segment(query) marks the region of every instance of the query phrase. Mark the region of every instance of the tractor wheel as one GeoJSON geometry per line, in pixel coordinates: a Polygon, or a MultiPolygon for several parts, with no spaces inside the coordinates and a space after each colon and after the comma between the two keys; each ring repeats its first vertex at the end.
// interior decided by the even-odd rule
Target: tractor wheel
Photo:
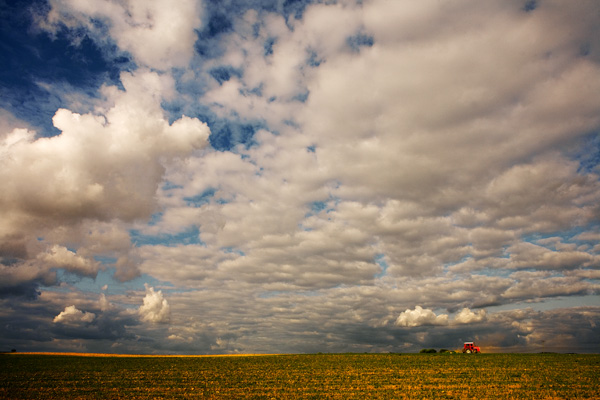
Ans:
{"type": "Polygon", "coordinates": [[[467,350],[466,351],[467,354],[471,354],[473,352],[469,349],[467,350]]]}

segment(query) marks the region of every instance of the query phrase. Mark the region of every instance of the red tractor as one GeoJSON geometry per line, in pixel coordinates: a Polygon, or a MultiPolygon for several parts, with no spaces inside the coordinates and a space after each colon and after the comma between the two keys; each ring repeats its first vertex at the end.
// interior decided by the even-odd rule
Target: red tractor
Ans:
{"type": "Polygon", "coordinates": [[[473,342],[465,342],[462,351],[464,353],[469,353],[467,354],[475,353],[479,353],[481,352],[480,347],[476,346],[475,346],[473,342]]]}

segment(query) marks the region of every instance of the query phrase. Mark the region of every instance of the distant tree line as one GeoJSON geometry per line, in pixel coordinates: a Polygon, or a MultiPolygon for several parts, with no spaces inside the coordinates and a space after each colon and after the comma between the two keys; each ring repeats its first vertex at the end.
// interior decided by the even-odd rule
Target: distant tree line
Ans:
{"type": "MultiPolygon", "coordinates": [[[[432,348],[423,348],[425,349],[421,349],[419,353],[437,353],[437,350],[432,348]]],[[[455,352],[447,349],[441,349],[440,348],[439,353],[453,353],[455,352]]]]}

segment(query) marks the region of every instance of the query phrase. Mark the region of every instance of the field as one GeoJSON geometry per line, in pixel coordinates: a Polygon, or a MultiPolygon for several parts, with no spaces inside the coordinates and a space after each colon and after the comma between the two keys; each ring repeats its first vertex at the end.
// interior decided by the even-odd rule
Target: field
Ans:
{"type": "Polygon", "coordinates": [[[408,398],[465,399],[506,398],[517,399],[600,399],[600,355],[550,354],[337,354],[187,357],[163,357],[137,356],[127,357],[21,354],[0,354],[0,398],[15,399],[36,399],[207,398],[252,398],[275,399],[296,398],[363,399],[367,398],[394,399],[408,398]]]}

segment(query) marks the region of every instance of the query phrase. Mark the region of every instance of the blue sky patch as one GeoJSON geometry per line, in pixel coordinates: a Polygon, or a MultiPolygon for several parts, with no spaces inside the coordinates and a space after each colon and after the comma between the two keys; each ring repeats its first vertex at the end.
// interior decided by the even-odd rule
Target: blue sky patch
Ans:
{"type": "Polygon", "coordinates": [[[538,7],[538,3],[537,0],[530,0],[526,1],[523,7],[523,10],[527,12],[530,12],[534,10],[538,7]]]}
{"type": "Polygon", "coordinates": [[[181,189],[184,187],[182,186],[174,183],[167,180],[166,179],[163,183],[161,190],[167,191],[175,189],[181,189]]]}
{"type": "Polygon", "coordinates": [[[222,151],[230,150],[239,144],[245,145],[246,147],[250,147],[253,143],[254,134],[260,129],[265,128],[265,124],[261,121],[249,122],[245,122],[233,120],[217,119],[219,120],[209,121],[208,124],[211,129],[211,133],[209,137],[209,141],[213,148],[222,151]]]}
{"type": "Polygon", "coordinates": [[[200,232],[198,226],[190,226],[184,231],[172,234],[163,233],[156,235],[147,235],[143,234],[137,230],[130,230],[131,242],[138,247],[148,245],[162,245],[166,246],[187,245],[198,245],[203,243],[200,239],[200,232]]]}
{"type": "Polygon", "coordinates": [[[358,34],[348,37],[346,41],[348,45],[353,51],[358,52],[360,51],[361,47],[372,47],[374,44],[374,37],[363,33],[358,33],[358,34]]]}
{"type": "Polygon", "coordinates": [[[312,211],[315,213],[317,213],[326,209],[327,207],[327,202],[317,201],[314,202],[310,204],[311,211],[312,211]]]}
{"type": "Polygon", "coordinates": [[[231,247],[224,247],[220,249],[225,253],[230,254],[236,254],[240,256],[245,256],[245,252],[237,248],[231,247]]]}
{"type": "Polygon", "coordinates": [[[48,287],[43,287],[43,290],[69,292],[73,288],[83,292],[112,295],[124,295],[131,291],[145,291],[145,283],[152,287],[172,286],[170,283],[159,280],[146,274],[143,274],[131,280],[124,282],[120,281],[114,277],[116,270],[113,266],[99,270],[95,278],[78,276],[63,269],[57,269],[57,278],[59,282],[67,283],[68,287],[58,287],[54,286],[48,287]]]}
{"type": "MultiPolygon", "coordinates": [[[[198,119],[208,125],[210,129],[209,142],[214,149],[221,151],[229,151],[241,144],[247,148],[251,147],[254,143],[254,134],[260,129],[269,129],[263,120],[245,120],[241,119],[234,113],[226,117],[219,116],[210,108],[219,106],[212,103],[210,107],[196,102],[188,102],[181,99],[168,102],[163,104],[163,108],[169,113],[169,121],[172,122],[178,119],[183,115],[198,119]]],[[[245,93],[248,95],[261,95],[261,87],[250,89],[245,93]]],[[[184,92],[183,94],[195,98],[196,94],[184,92]]],[[[224,79],[228,76],[223,75],[220,79],[224,79]]]]}
{"type": "Polygon", "coordinates": [[[320,58],[318,54],[315,51],[311,50],[307,50],[308,55],[306,63],[309,66],[315,68],[320,66],[324,61],[324,59],[320,58]]]}
{"type": "Polygon", "coordinates": [[[567,230],[563,230],[555,232],[545,233],[536,233],[525,235],[521,238],[522,241],[527,242],[533,243],[539,245],[538,241],[545,239],[552,238],[556,237],[561,239],[563,243],[564,242],[577,243],[577,240],[574,239],[579,233],[593,231],[598,229],[598,224],[591,224],[584,227],[578,226],[567,230]]]}
{"type": "Polygon", "coordinates": [[[45,2],[35,1],[24,2],[5,2],[0,7],[0,107],[9,111],[18,118],[27,121],[39,130],[40,136],[53,136],[60,133],[52,124],[51,119],[58,108],[65,106],[65,93],[73,89],[78,90],[87,96],[95,97],[102,84],[120,84],[119,77],[121,70],[134,67],[124,53],[118,53],[108,54],[105,49],[99,48],[85,33],[61,28],[53,38],[48,33],[33,29],[33,10],[46,7],[45,2]],[[73,43],[73,36],[78,36],[78,44],[73,43]]]}
{"type": "Polygon", "coordinates": [[[189,197],[184,197],[183,200],[186,201],[187,205],[191,207],[201,207],[201,206],[209,203],[216,193],[216,189],[210,187],[200,194],[195,196],[189,197]]]}
{"type": "Polygon", "coordinates": [[[239,93],[244,96],[253,96],[262,97],[263,95],[263,84],[253,88],[243,88],[239,90],[239,93]]]}
{"type": "Polygon", "coordinates": [[[283,14],[286,16],[290,16],[296,19],[301,19],[307,6],[314,2],[309,0],[285,0],[283,4],[283,14]]]}
{"type": "Polygon", "coordinates": [[[230,66],[219,66],[209,70],[209,74],[221,85],[225,82],[229,81],[233,77],[241,78],[242,72],[239,70],[230,66]]]}
{"type": "Polygon", "coordinates": [[[264,44],[264,56],[268,56],[273,54],[273,47],[277,40],[276,38],[272,37],[271,37],[267,39],[264,44]]]}
{"type": "Polygon", "coordinates": [[[163,212],[157,212],[152,215],[149,222],[148,223],[149,226],[154,226],[160,222],[161,221],[164,214],[163,212]]]}
{"type": "Polygon", "coordinates": [[[293,98],[293,100],[298,101],[302,103],[305,103],[308,99],[310,92],[307,90],[305,91],[295,95],[293,98]]]}
{"type": "Polygon", "coordinates": [[[94,259],[104,265],[111,265],[116,263],[118,259],[116,258],[118,257],[110,256],[96,255],[95,254],[94,259]]]}
{"type": "Polygon", "coordinates": [[[389,266],[386,260],[385,259],[385,254],[377,254],[374,259],[374,261],[381,269],[380,273],[375,274],[374,278],[380,278],[384,277],[387,273],[389,266]]]}
{"type": "Polygon", "coordinates": [[[582,139],[583,144],[582,145],[574,156],[579,163],[578,173],[589,173],[594,172],[598,173],[598,167],[600,164],[600,131],[587,136],[582,139]]]}

